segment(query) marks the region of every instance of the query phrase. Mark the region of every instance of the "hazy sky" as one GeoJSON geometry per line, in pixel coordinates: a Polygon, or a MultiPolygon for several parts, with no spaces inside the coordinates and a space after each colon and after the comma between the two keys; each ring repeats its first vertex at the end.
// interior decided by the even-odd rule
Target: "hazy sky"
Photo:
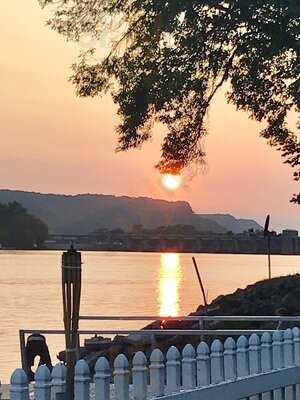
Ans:
{"type": "MultiPolygon", "coordinates": [[[[159,174],[153,167],[159,159],[160,142],[163,132],[158,129],[153,141],[141,149],[122,154],[113,152],[116,142],[114,129],[118,121],[115,107],[109,97],[98,99],[79,99],[75,97],[74,89],[68,81],[70,66],[76,57],[79,47],[74,44],[67,43],[64,39],[44,26],[46,16],[40,9],[37,0],[0,2],[0,34],[1,42],[0,65],[1,94],[0,99],[1,140],[0,151],[0,188],[5,188],[69,194],[84,193],[96,193],[163,198],[169,200],[188,200],[196,212],[231,213],[238,217],[252,217],[263,223],[266,214],[271,213],[273,227],[277,229],[285,226],[300,229],[300,208],[289,204],[290,196],[299,190],[299,184],[292,181],[292,168],[283,164],[279,153],[267,146],[265,140],[259,137],[258,133],[262,126],[248,119],[247,115],[226,104],[223,93],[219,94],[209,114],[209,135],[204,143],[207,154],[207,168],[192,178],[189,173],[182,188],[172,194],[161,187],[159,174]]],[[[296,119],[292,116],[290,125],[295,125],[296,119]]]]}

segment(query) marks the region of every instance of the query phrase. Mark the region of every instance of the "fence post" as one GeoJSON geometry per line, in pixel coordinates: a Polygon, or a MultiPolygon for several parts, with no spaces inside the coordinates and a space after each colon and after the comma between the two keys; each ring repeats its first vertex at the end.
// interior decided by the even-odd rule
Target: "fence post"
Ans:
{"type": "Polygon", "coordinates": [[[211,381],[210,366],[210,350],[206,342],[202,342],[198,345],[197,350],[197,386],[200,387],[204,387],[210,385],[211,381]]]}
{"type": "Polygon", "coordinates": [[[292,330],[293,335],[294,351],[294,361],[296,365],[300,365],[300,330],[298,327],[294,327],[292,330]]]}
{"type": "Polygon", "coordinates": [[[51,398],[52,400],[56,400],[56,395],[59,393],[65,393],[66,391],[66,368],[63,364],[59,363],[57,363],[54,367],[51,374],[52,379],[51,384],[51,398]]]}
{"type": "Polygon", "coordinates": [[[284,340],[283,345],[283,352],[284,366],[286,367],[294,365],[293,345],[293,334],[291,329],[289,328],[284,331],[283,336],[284,340]]]}
{"type": "Polygon", "coordinates": [[[150,377],[151,393],[156,397],[160,397],[164,395],[165,377],[165,373],[164,356],[161,350],[159,349],[154,349],[150,357],[150,377]]]}
{"type": "Polygon", "coordinates": [[[110,379],[111,375],[110,370],[110,366],[108,360],[104,357],[100,357],[97,361],[95,367],[95,374],[94,378],[95,382],[95,400],[109,400],[110,398],[110,379]]]}
{"type": "Polygon", "coordinates": [[[27,376],[23,369],[16,369],[13,373],[11,377],[10,384],[10,400],[29,400],[29,396],[28,381],[27,376]]]}
{"type": "Polygon", "coordinates": [[[220,340],[216,339],[217,340],[214,340],[211,346],[211,382],[212,384],[216,384],[224,381],[224,367],[223,350],[223,346],[220,340]]]}
{"type": "Polygon", "coordinates": [[[167,360],[166,364],[167,378],[167,393],[169,394],[179,392],[180,388],[180,354],[178,350],[175,346],[171,346],[168,351],[166,356],[167,360]]]}
{"type": "MultiPolygon", "coordinates": [[[[248,341],[246,337],[242,335],[238,338],[237,343],[237,377],[245,377],[249,375],[249,364],[248,345],[248,341]]],[[[244,400],[246,399],[242,399],[240,400],[244,400]]]]}
{"type": "MultiPolygon", "coordinates": [[[[261,339],[261,366],[262,372],[267,372],[271,371],[273,367],[272,354],[272,339],[271,335],[267,332],[264,332],[261,339]]],[[[272,400],[272,392],[264,392],[266,393],[262,393],[262,400],[272,400]]]]}
{"type": "Polygon", "coordinates": [[[185,390],[194,389],[196,386],[196,355],[194,347],[190,344],[187,344],[184,348],[182,352],[182,381],[183,387],[185,390]]]}
{"type": "Polygon", "coordinates": [[[88,400],[89,398],[90,380],[90,374],[89,367],[85,360],[81,359],[76,363],[75,368],[74,389],[74,399],[77,400],[88,400]]]}
{"type": "Polygon", "coordinates": [[[282,340],[282,331],[278,331],[280,330],[273,332],[273,343],[272,347],[273,355],[273,368],[276,369],[282,369],[283,367],[283,359],[282,340]]]}
{"type": "MultiPolygon", "coordinates": [[[[249,343],[249,371],[250,375],[260,374],[261,370],[261,363],[260,344],[260,340],[257,334],[253,334],[250,336],[249,343]]],[[[249,396],[249,400],[259,400],[260,396],[259,395],[249,396]]]]}
{"type": "MultiPolygon", "coordinates": [[[[293,365],[294,365],[293,344],[293,335],[292,330],[289,328],[284,331],[283,336],[284,340],[283,345],[283,355],[284,367],[289,367],[293,365]]],[[[294,398],[294,387],[292,386],[287,386],[284,388],[285,396],[285,400],[293,400],[294,398]]]]}
{"type": "Polygon", "coordinates": [[[49,370],[46,365],[41,365],[37,370],[35,374],[35,381],[34,388],[35,400],[50,400],[51,398],[51,375],[49,370]]]}
{"type": "Polygon", "coordinates": [[[147,365],[147,359],[145,355],[142,351],[139,351],[134,355],[133,360],[132,376],[133,382],[133,389],[134,399],[137,400],[145,400],[147,397],[147,374],[148,370],[147,365]]]}
{"type": "MultiPolygon", "coordinates": [[[[283,367],[283,354],[282,331],[278,330],[273,333],[273,343],[272,347],[273,355],[273,368],[276,369],[282,369],[283,367]]],[[[284,392],[282,388],[273,391],[274,400],[284,400],[284,392]]]]}
{"type": "Polygon", "coordinates": [[[127,359],[125,355],[123,354],[119,354],[116,358],[114,362],[114,378],[115,394],[116,400],[129,400],[129,364],[127,359]]]}
{"type": "MultiPolygon", "coordinates": [[[[293,335],[294,351],[294,360],[295,364],[299,366],[300,364],[300,330],[298,327],[294,327],[292,330],[293,335]]],[[[296,399],[300,398],[300,384],[296,384],[296,399]]]]}
{"type": "Polygon", "coordinates": [[[242,335],[238,338],[237,343],[237,376],[240,377],[244,377],[249,375],[249,369],[248,348],[248,341],[246,337],[242,335]]]}
{"type": "Polygon", "coordinates": [[[225,381],[230,380],[235,380],[237,376],[236,363],[236,345],[234,340],[232,337],[228,337],[225,341],[224,346],[224,369],[225,381]]]}
{"type": "Polygon", "coordinates": [[[250,375],[259,374],[261,371],[261,363],[260,344],[260,340],[257,334],[253,334],[250,336],[249,343],[249,369],[250,375]]]}

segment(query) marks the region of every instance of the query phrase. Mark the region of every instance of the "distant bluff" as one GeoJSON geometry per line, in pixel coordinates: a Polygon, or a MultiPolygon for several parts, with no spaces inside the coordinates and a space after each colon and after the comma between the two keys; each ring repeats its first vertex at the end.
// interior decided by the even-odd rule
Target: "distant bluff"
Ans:
{"type": "Polygon", "coordinates": [[[131,231],[132,226],[140,224],[147,228],[153,228],[164,225],[186,224],[192,225],[201,232],[225,233],[226,231],[241,232],[250,228],[257,229],[261,228],[255,221],[247,220],[247,224],[239,223],[232,230],[232,221],[238,221],[232,215],[227,215],[227,220],[230,216],[231,225],[226,224],[226,219],[219,222],[214,215],[207,214],[201,215],[194,213],[189,203],[182,201],[173,202],[143,197],[136,198],[132,197],[97,194],[64,195],[58,194],[48,194],[11,190],[0,190],[0,202],[5,203],[13,201],[19,202],[30,212],[46,222],[51,233],[80,234],[86,234],[101,228],[113,229],[120,228],[131,231]]]}

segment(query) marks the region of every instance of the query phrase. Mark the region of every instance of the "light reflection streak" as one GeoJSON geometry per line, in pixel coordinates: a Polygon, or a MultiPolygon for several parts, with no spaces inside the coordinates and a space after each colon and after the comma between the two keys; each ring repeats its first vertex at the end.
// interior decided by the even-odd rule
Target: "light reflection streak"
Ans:
{"type": "Polygon", "coordinates": [[[164,316],[175,316],[179,315],[179,289],[181,282],[181,271],[180,258],[178,254],[174,253],[166,253],[161,255],[159,277],[159,315],[164,316]]]}

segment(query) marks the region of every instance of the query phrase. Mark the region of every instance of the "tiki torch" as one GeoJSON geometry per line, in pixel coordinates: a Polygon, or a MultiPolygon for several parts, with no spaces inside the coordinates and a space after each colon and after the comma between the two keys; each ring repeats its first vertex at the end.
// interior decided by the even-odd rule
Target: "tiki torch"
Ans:
{"type": "Polygon", "coordinates": [[[271,237],[270,236],[269,226],[270,220],[270,215],[267,215],[264,228],[264,237],[268,238],[267,239],[267,246],[268,264],[268,274],[270,280],[271,278],[271,256],[270,241],[271,237]]]}
{"type": "Polygon", "coordinates": [[[65,333],[66,351],[66,365],[67,369],[66,382],[67,399],[73,399],[74,395],[74,373],[75,365],[79,348],[78,337],[79,312],[80,310],[81,286],[81,253],[75,250],[72,244],[69,250],[63,253],[62,258],[62,285],[63,307],[63,313],[65,333]]]}

